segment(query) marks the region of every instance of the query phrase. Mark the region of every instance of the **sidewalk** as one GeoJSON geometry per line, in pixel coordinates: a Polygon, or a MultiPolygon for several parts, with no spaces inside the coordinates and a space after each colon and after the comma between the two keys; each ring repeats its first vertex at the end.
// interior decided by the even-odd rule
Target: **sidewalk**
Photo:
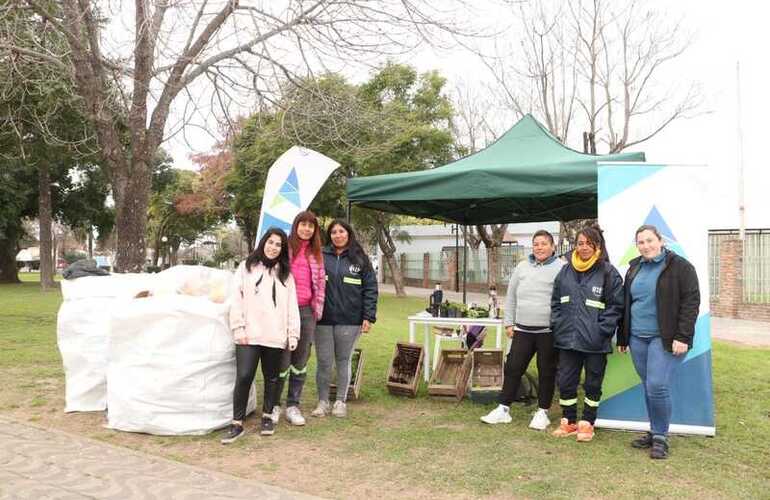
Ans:
{"type": "Polygon", "coordinates": [[[141,453],[58,431],[37,428],[0,417],[0,499],[114,499],[118,500],[149,499],[279,499],[314,498],[254,481],[247,480],[141,453]]]}
{"type": "MultiPolygon", "coordinates": [[[[716,317],[712,317],[712,338],[751,346],[764,347],[770,347],[770,323],[716,317]]],[[[423,298],[427,308],[429,297],[433,290],[414,287],[406,287],[405,291],[409,297],[423,298]]],[[[466,303],[488,304],[487,294],[467,292],[466,303]]],[[[457,292],[444,290],[444,298],[453,301],[462,302],[462,292],[457,292]]],[[[380,292],[395,294],[394,285],[379,283],[380,292]]],[[[505,300],[501,297],[501,303],[505,300]]]]}

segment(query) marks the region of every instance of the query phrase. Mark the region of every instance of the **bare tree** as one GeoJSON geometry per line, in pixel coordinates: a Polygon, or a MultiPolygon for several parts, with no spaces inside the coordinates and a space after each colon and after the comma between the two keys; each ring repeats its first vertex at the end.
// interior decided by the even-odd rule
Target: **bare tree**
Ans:
{"type": "Polygon", "coordinates": [[[453,102],[455,113],[451,124],[454,136],[468,154],[472,154],[486,147],[494,141],[498,135],[496,125],[493,121],[494,117],[492,111],[494,105],[487,92],[481,90],[478,86],[462,81],[456,84],[451,97],[453,102]]]}
{"type": "Polygon", "coordinates": [[[130,3],[89,0],[14,0],[0,11],[0,23],[14,9],[30,10],[66,37],[65,53],[40,46],[32,48],[20,47],[14,37],[0,40],[0,50],[22,55],[30,61],[48,64],[72,76],[88,117],[92,122],[111,177],[116,208],[117,268],[121,271],[139,271],[145,261],[145,222],[150,190],[152,156],[168,134],[180,130],[193,115],[219,110],[226,113],[247,92],[256,91],[260,98],[269,99],[278,82],[294,81],[331,61],[363,61],[410,50],[425,40],[441,40],[440,34],[461,35],[450,20],[458,16],[444,5],[440,8],[428,1],[362,0],[287,0],[283,2],[224,0],[208,1],[136,0],[130,3]],[[122,19],[131,19],[132,39],[109,40],[122,19]],[[204,81],[209,103],[208,111],[203,109],[196,85],[204,81]],[[172,116],[172,104],[183,95],[185,106],[172,116]],[[181,116],[177,123],[172,123],[174,116],[181,116]]]}
{"type": "MultiPolygon", "coordinates": [[[[531,113],[539,118],[553,135],[567,145],[574,139],[585,153],[597,154],[597,143],[608,153],[616,153],[649,140],[667,127],[671,122],[697,115],[703,102],[696,82],[685,82],[684,89],[679,88],[679,82],[663,84],[665,67],[681,56],[692,42],[680,22],[670,21],[665,13],[645,8],[638,1],[612,2],[605,0],[563,1],[550,10],[543,5],[520,5],[518,11],[524,34],[514,50],[518,57],[484,59],[496,81],[498,98],[515,116],[531,113]]],[[[560,236],[572,241],[577,230],[591,220],[562,221],[560,236]]]]}
{"type": "Polygon", "coordinates": [[[680,88],[680,83],[662,84],[666,65],[680,57],[689,47],[691,40],[681,23],[670,21],[665,13],[645,8],[637,1],[611,2],[604,0],[582,0],[574,2],[563,0],[550,11],[541,4],[536,9],[522,4],[518,11],[523,30],[523,37],[511,52],[519,57],[484,58],[495,79],[500,101],[516,115],[531,113],[540,118],[551,133],[563,142],[581,141],[585,152],[596,153],[598,143],[610,154],[649,140],[675,120],[692,117],[698,113],[702,101],[697,83],[685,81],[685,89],[680,88]]]}
{"type": "MultiPolygon", "coordinates": [[[[493,104],[487,96],[482,94],[477,88],[461,82],[456,86],[453,98],[456,113],[453,127],[455,135],[468,153],[472,154],[486,147],[497,138],[496,126],[492,121],[492,114],[493,104]]],[[[466,233],[466,240],[471,248],[474,262],[478,264],[478,249],[482,242],[486,249],[488,274],[487,279],[487,286],[497,286],[498,250],[501,246],[507,229],[507,224],[499,225],[480,225],[468,227],[466,233]]]]}

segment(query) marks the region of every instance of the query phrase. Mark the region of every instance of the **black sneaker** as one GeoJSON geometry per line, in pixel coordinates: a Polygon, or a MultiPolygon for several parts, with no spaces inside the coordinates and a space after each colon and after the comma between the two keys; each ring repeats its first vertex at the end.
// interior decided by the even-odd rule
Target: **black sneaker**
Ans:
{"type": "Polygon", "coordinates": [[[655,436],[652,438],[652,442],[650,454],[650,458],[655,459],[667,459],[669,452],[669,445],[666,438],[662,436],[655,436]]]}
{"type": "Polygon", "coordinates": [[[646,432],[640,437],[632,441],[631,444],[632,447],[638,449],[649,449],[652,445],[652,435],[650,432],[646,432]]]}
{"type": "Polygon", "coordinates": [[[231,424],[226,432],[225,436],[220,440],[221,444],[229,444],[235,441],[239,438],[245,434],[243,426],[238,424],[231,424]]]}
{"type": "Polygon", "coordinates": [[[263,416],[261,420],[260,434],[266,436],[274,434],[274,429],[275,425],[271,417],[269,416],[263,416]]]}

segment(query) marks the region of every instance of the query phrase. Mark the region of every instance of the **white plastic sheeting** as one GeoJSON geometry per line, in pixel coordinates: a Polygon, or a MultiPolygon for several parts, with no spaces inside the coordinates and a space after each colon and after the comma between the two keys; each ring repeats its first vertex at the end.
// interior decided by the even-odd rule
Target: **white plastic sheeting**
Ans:
{"type": "Polygon", "coordinates": [[[132,297],[143,289],[147,289],[148,276],[139,274],[124,274],[105,276],[85,277],[74,280],[65,280],[61,282],[63,301],[58,314],[57,323],[57,341],[65,372],[65,411],[100,411],[106,409],[106,389],[107,347],[109,336],[110,315],[119,299],[132,297]]]}
{"type": "MultiPolygon", "coordinates": [[[[108,390],[108,427],[114,429],[163,435],[203,434],[227,425],[232,420],[232,394],[235,378],[235,350],[227,319],[228,305],[216,304],[203,297],[191,297],[171,295],[135,300],[112,315],[111,340],[109,347],[108,390]]],[[[252,390],[248,412],[254,411],[254,394],[252,390]]]]}
{"type": "MultiPolygon", "coordinates": [[[[235,376],[234,345],[228,324],[229,294],[233,273],[197,266],[177,266],[158,274],[120,275],[81,278],[62,282],[64,300],[58,317],[58,341],[65,368],[67,411],[99,411],[108,407],[108,428],[165,435],[202,434],[227,425],[232,417],[232,393],[235,376]],[[141,291],[149,291],[150,297],[133,298],[141,291]]],[[[253,388],[247,411],[254,411],[255,401],[253,388]]]]}

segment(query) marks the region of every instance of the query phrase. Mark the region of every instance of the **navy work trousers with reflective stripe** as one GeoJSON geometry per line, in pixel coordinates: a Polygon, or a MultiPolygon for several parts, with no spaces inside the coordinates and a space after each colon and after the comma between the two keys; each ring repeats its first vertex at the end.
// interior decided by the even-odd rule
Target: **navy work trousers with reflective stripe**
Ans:
{"type": "Polygon", "coordinates": [[[607,362],[607,355],[603,353],[587,353],[571,350],[559,350],[558,373],[558,384],[563,415],[571,423],[577,422],[577,391],[580,380],[581,372],[585,369],[585,376],[583,385],[584,397],[583,420],[594,423],[601,398],[601,390],[607,362]]]}

